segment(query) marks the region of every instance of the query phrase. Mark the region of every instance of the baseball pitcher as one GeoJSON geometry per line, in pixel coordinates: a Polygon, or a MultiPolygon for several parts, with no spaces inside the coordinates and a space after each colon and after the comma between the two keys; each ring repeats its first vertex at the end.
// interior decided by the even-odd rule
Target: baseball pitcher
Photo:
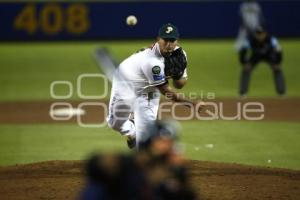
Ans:
{"type": "Polygon", "coordinates": [[[107,118],[108,125],[115,130],[126,136],[129,148],[133,148],[149,138],[149,131],[145,130],[148,124],[156,120],[157,116],[160,98],[160,94],[166,95],[176,102],[182,102],[189,107],[196,106],[198,113],[205,104],[200,101],[191,101],[180,96],[168,83],[168,79],[173,79],[173,86],[178,89],[182,88],[185,84],[187,80],[187,59],[186,54],[178,44],[179,33],[177,27],[169,23],[164,25],[159,29],[157,42],[149,48],[143,49],[127,58],[119,65],[114,74],[112,85],[109,107],[109,114],[107,118]]]}

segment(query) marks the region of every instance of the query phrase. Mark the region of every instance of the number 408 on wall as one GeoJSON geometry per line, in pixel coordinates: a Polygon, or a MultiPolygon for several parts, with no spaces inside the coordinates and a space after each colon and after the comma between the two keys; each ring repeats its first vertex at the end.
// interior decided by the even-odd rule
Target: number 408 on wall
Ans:
{"type": "Polygon", "coordinates": [[[84,33],[89,29],[90,25],[89,16],[89,12],[88,7],[82,4],[69,4],[65,7],[59,4],[49,3],[51,4],[42,4],[42,6],[39,10],[35,4],[27,4],[16,17],[14,21],[14,28],[17,30],[21,30],[25,31],[29,34],[33,34],[38,31],[41,31],[46,34],[50,35],[54,35],[59,33],[63,31],[67,31],[69,33],[78,35],[84,33]]]}

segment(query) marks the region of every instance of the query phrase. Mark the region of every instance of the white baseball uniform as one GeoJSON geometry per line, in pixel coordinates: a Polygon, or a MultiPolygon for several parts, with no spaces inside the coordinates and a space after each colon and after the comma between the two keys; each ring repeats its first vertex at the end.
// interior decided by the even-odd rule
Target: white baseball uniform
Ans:
{"type": "Polygon", "coordinates": [[[254,31],[256,27],[262,25],[262,10],[260,6],[257,2],[245,2],[241,5],[240,10],[240,14],[243,21],[243,24],[248,31],[254,31]]]}
{"type": "MultiPolygon", "coordinates": [[[[115,130],[120,132],[123,135],[135,135],[137,143],[141,142],[148,138],[147,133],[145,130],[146,125],[156,120],[160,98],[160,93],[156,86],[164,84],[167,82],[164,71],[164,57],[160,54],[159,44],[155,43],[152,47],[136,53],[132,55],[123,61],[116,70],[114,75],[109,106],[109,114],[107,118],[108,125],[115,130]],[[134,124],[129,118],[130,113],[134,113],[134,124]]],[[[187,73],[185,70],[183,77],[187,78],[187,73]]]]}
{"type": "Polygon", "coordinates": [[[242,23],[242,26],[240,27],[238,35],[235,46],[237,50],[241,50],[242,45],[251,32],[255,31],[255,29],[259,26],[263,25],[263,15],[262,10],[260,6],[257,2],[243,2],[240,7],[240,15],[242,23]]]}

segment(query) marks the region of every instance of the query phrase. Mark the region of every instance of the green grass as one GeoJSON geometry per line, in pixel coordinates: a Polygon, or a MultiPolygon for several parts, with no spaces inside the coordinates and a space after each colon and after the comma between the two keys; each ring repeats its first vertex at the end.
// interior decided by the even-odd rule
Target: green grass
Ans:
{"type": "MultiPolygon", "coordinates": [[[[181,135],[181,142],[187,158],[199,160],[205,160],[223,162],[229,162],[276,167],[296,169],[300,170],[299,144],[300,136],[299,132],[300,128],[300,124],[294,123],[251,122],[197,121],[183,122],[183,133],[181,135]],[[213,144],[214,148],[207,148],[206,144],[213,144]],[[271,159],[271,163],[266,162],[271,159]]],[[[10,165],[18,163],[28,163],[49,160],[75,160],[84,159],[91,152],[96,150],[107,151],[127,151],[125,140],[119,135],[107,127],[97,129],[91,128],[81,128],[75,125],[0,125],[0,165],[10,165]]]]}
{"type": "Polygon", "coordinates": [[[9,125],[0,125],[0,165],[8,165],[20,163],[28,163],[49,160],[80,160],[85,158],[90,153],[94,151],[111,151],[126,150],[125,141],[115,131],[114,133],[108,128],[95,129],[85,128],[81,128],[76,125],[17,125],[13,126],[9,125]]]}
{"type": "MultiPolygon", "coordinates": [[[[72,83],[75,91],[71,98],[78,99],[76,92],[76,80],[79,75],[83,73],[100,73],[93,59],[92,54],[94,50],[97,46],[104,46],[108,47],[116,58],[120,61],[142,47],[147,46],[154,41],[148,41],[108,41],[73,43],[35,43],[31,44],[25,43],[1,43],[0,48],[0,90],[1,92],[0,101],[39,100],[46,100],[51,99],[50,92],[50,85],[52,81],[59,80],[66,80],[72,83]]],[[[188,84],[184,90],[185,93],[193,92],[205,97],[208,92],[214,92],[217,97],[228,96],[236,96],[240,69],[236,53],[233,48],[233,41],[229,40],[205,41],[207,40],[184,40],[181,44],[188,53],[189,67],[189,80],[188,84]]],[[[287,82],[289,96],[299,96],[300,84],[300,79],[297,77],[300,73],[298,52],[300,52],[300,40],[280,40],[284,50],[284,59],[283,66],[287,82]]],[[[250,96],[272,96],[276,95],[273,84],[272,73],[267,65],[261,64],[254,73],[250,89],[250,96]]],[[[96,80],[92,80],[82,86],[85,94],[100,94],[103,90],[102,83],[96,80]]],[[[65,94],[67,91],[58,88],[57,94],[65,94]]]]}
{"type": "Polygon", "coordinates": [[[182,139],[186,152],[187,157],[192,159],[225,162],[243,163],[243,164],[267,166],[285,168],[300,169],[299,141],[300,139],[300,124],[294,123],[262,122],[244,122],[215,121],[205,122],[184,122],[184,132],[182,135],[182,139]],[[206,144],[213,144],[213,148],[208,148],[206,144]],[[271,163],[267,162],[271,159],[271,163]]]}
{"type": "MultiPolygon", "coordinates": [[[[94,49],[98,46],[107,46],[116,58],[120,61],[142,47],[150,45],[154,41],[115,41],[52,43],[0,43],[0,101],[14,101],[51,100],[50,91],[50,85],[52,81],[61,80],[71,81],[74,91],[71,99],[78,99],[76,81],[78,76],[83,73],[99,73],[99,70],[92,56],[94,49]]],[[[247,164],[300,169],[299,143],[300,139],[300,123],[260,122],[248,122],[208,121],[196,122],[183,122],[184,132],[182,139],[187,157],[192,159],[242,163],[247,164]],[[214,148],[207,148],[205,144],[213,144],[214,148]],[[271,163],[266,162],[271,159],[271,163]]],[[[19,163],[28,163],[47,160],[64,160],[83,159],[91,152],[96,149],[104,151],[116,150],[127,151],[124,140],[118,134],[107,128],[97,129],[84,129],[74,125],[46,125],[0,125],[0,165],[9,165],[19,163]]],[[[184,40],[181,44],[188,53],[188,61],[189,81],[183,91],[187,93],[192,92],[204,97],[210,92],[214,92],[217,97],[229,97],[236,96],[240,69],[236,53],[233,48],[233,40],[184,40]]],[[[300,40],[280,40],[284,50],[284,57],[283,66],[288,88],[288,96],[300,96],[300,81],[298,77],[300,73],[300,40]]],[[[267,65],[261,64],[254,72],[250,90],[250,96],[270,97],[275,95],[271,71],[267,65]]],[[[88,95],[101,94],[103,90],[103,84],[95,79],[83,82],[83,92],[88,95]]],[[[66,87],[57,87],[57,94],[67,94],[66,87]]]]}

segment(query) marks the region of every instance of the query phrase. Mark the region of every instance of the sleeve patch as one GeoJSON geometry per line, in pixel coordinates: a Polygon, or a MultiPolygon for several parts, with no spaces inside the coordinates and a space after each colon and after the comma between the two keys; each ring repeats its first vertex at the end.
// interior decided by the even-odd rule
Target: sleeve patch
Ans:
{"type": "Polygon", "coordinates": [[[154,66],[152,69],[152,73],[155,75],[159,75],[161,71],[161,68],[158,66],[154,66]]]}

